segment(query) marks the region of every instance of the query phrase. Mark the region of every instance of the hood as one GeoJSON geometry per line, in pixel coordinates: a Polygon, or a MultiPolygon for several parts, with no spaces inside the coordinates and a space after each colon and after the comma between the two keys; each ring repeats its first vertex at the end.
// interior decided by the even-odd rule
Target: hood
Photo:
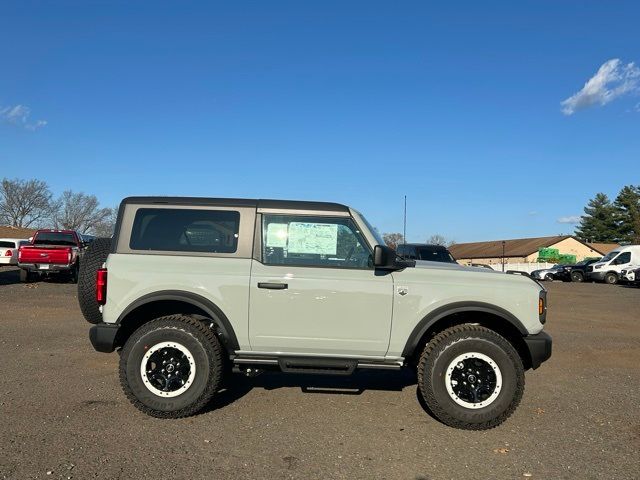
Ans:
{"type": "Polygon", "coordinates": [[[415,268],[427,268],[433,270],[435,269],[451,271],[452,270],[456,271],[471,272],[479,274],[486,274],[490,275],[495,274],[503,274],[497,271],[484,268],[463,266],[459,264],[455,263],[436,262],[432,261],[416,260],[416,264],[415,268]]]}

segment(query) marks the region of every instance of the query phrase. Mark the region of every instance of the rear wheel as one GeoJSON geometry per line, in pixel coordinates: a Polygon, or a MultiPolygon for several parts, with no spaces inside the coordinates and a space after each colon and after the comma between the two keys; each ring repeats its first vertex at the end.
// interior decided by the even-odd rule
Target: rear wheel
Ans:
{"type": "Polygon", "coordinates": [[[209,328],[201,321],[187,315],[173,315],[156,319],[140,327],[126,342],[120,358],[120,381],[124,392],[136,408],[149,415],[162,418],[177,418],[192,415],[201,410],[212,398],[222,385],[224,366],[223,349],[214,331],[209,328]]]}
{"type": "Polygon", "coordinates": [[[435,416],[445,424],[461,429],[482,430],[492,428],[502,423],[511,415],[521,400],[524,389],[524,369],[519,355],[507,340],[493,331],[477,325],[466,324],[449,328],[434,337],[425,347],[418,366],[418,384],[424,400],[435,416]]]}
{"type": "Polygon", "coordinates": [[[572,271],[571,274],[571,280],[574,282],[583,282],[584,280],[584,276],[582,272],[576,271],[572,271]]]}
{"type": "Polygon", "coordinates": [[[21,269],[20,270],[19,275],[20,281],[24,283],[28,283],[34,281],[34,274],[33,274],[27,270],[21,269]]]}
{"type": "Polygon", "coordinates": [[[552,274],[546,274],[544,278],[544,280],[549,281],[553,281],[554,278],[552,274]]]}
{"type": "Polygon", "coordinates": [[[605,282],[608,284],[614,285],[618,283],[619,279],[617,274],[613,272],[610,272],[605,275],[605,282]]]}

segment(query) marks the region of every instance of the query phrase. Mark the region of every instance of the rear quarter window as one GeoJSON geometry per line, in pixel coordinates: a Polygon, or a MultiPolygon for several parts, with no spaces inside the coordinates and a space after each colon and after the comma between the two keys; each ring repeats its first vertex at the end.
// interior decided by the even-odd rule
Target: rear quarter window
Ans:
{"type": "Polygon", "coordinates": [[[235,253],[237,249],[240,218],[239,211],[196,209],[140,208],[136,212],[133,224],[129,247],[134,250],[174,251],[181,252],[217,253],[235,253]]]}
{"type": "Polygon", "coordinates": [[[15,248],[16,246],[15,242],[11,241],[0,241],[0,248],[15,248]]]}

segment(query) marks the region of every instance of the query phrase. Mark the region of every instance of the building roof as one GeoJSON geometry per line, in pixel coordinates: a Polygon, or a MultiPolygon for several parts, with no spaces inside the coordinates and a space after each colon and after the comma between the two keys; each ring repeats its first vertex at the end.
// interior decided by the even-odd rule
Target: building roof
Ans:
{"type": "Polygon", "coordinates": [[[616,248],[621,246],[615,243],[587,243],[588,246],[593,249],[597,251],[603,255],[607,254],[616,248]]]}
{"type": "MultiPolygon", "coordinates": [[[[565,239],[572,238],[581,243],[585,243],[580,240],[569,235],[559,235],[557,236],[527,238],[519,239],[505,240],[504,251],[504,257],[525,257],[537,252],[541,248],[546,248],[554,245],[565,239]]],[[[457,259],[470,259],[493,258],[503,257],[503,250],[502,240],[491,241],[456,244],[449,247],[451,254],[457,259]]],[[[588,244],[584,244],[601,253],[601,250],[588,244]]]]}
{"type": "Polygon", "coordinates": [[[33,235],[36,231],[35,229],[7,226],[0,226],[0,238],[8,238],[27,239],[33,235]]]}

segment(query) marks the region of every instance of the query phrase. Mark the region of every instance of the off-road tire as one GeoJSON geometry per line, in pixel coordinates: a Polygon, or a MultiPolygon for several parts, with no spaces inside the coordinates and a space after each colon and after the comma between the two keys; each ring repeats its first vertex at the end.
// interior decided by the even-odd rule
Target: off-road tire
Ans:
{"type": "Polygon", "coordinates": [[[571,272],[571,281],[574,282],[584,282],[585,278],[584,279],[584,275],[582,272],[574,271],[575,272],[571,272]]]}
{"type": "Polygon", "coordinates": [[[610,272],[605,275],[604,280],[607,284],[614,285],[618,283],[619,282],[619,278],[617,274],[612,272],[610,272]]]}
{"type": "Polygon", "coordinates": [[[525,381],[522,360],[514,348],[504,337],[485,327],[469,324],[464,324],[449,328],[439,333],[428,342],[420,358],[417,371],[419,389],[426,404],[436,418],[448,425],[457,428],[469,430],[483,430],[493,428],[504,422],[514,411],[520,402],[524,391],[525,381]],[[467,408],[456,403],[447,392],[446,375],[449,364],[459,355],[471,351],[481,353],[491,358],[499,366],[502,376],[501,391],[492,403],[484,407],[475,409],[467,408]]]}
{"type": "Polygon", "coordinates": [[[77,283],[78,287],[77,294],[79,303],[83,316],[89,323],[96,324],[102,322],[102,314],[96,301],[96,272],[104,264],[111,249],[111,238],[97,238],[90,244],[82,257],[77,275],[77,283]]]}
{"type": "Polygon", "coordinates": [[[203,322],[191,316],[178,314],[158,318],[147,323],[134,332],[125,344],[120,356],[119,372],[121,385],[127,397],[136,408],[148,415],[159,418],[179,418],[194,415],[207,405],[222,385],[225,367],[223,348],[214,331],[203,322]],[[161,342],[176,342],[187,348],[193,356],[196,369],[193,382],[185,392],[170,398],[160,397],[146,387],[140,370],[142,361],[146,351],[161,342]]]}

